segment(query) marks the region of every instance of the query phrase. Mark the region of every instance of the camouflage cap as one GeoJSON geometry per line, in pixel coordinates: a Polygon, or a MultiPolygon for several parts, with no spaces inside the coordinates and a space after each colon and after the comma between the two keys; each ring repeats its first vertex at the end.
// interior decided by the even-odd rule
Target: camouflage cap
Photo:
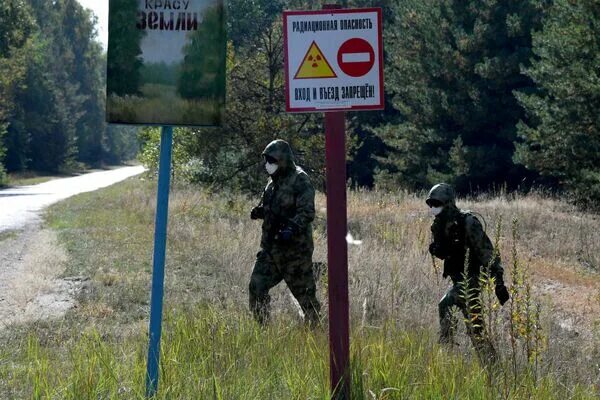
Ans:
{"type": "Polygon", "coordinates": [[[288,142],[280,139],[277,139],[268,144],[261,155],[265,156],[269,156],[275,159],[279,162],[280,167],[285,168],[295,168],[294,158],[293,155],[292,150],[288,142]]]}
{"type": "Polygon", "coordinates": [[[432,187],[432,188],[429,192],[426,202],[428,205],[433,200],[440,202],[445,206],[447,205],[454,204],[455,200],[455,194],[454,190],[451,185],[444,183],[439,183],[432,187]]]}

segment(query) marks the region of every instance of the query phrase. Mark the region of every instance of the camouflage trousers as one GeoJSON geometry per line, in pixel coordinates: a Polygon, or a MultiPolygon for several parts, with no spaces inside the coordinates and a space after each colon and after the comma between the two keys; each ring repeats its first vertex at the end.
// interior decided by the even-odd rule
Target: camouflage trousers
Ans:
{"type": "Polygon", "coordinates": [[[455,282],[440,301],[438,305],[439,310],[440,330],[440,343],[445,344],[452,344],[456,325],[456,321],[452,313],[452,308],[456,307],[460,309],[465,319],[467,327],[467,332],[482,362],[488,360],[494,362],[497,358],[497,353],[492,343],[485,334],[484,323],[482,315],[482,309],[480,301],[480,290],[478,286],[471,285],[469,291],[471,300],[468,308],[464,297],[461,292],[461,283],[455,282]]]}
{"type": "Polygon", "coordinates": [[[303,310],[305,317],[305,322],[313,326],[319,323],[320,305],[316,297],[316,284],[313,271],[312,254],[307,257],[294,255],[288,258],[285,254],[268,252],[262,249],[257,256],[250,280],[249,287],[249,307],[258,323],[264,324],[268,321],[270,314],[270,299],[269,290],[279,284],[283,279],[303,310]]]}

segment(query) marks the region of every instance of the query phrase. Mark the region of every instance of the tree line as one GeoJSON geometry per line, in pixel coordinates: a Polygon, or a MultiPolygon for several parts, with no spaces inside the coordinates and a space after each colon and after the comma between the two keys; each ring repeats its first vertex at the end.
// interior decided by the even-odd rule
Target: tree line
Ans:
{"type": "MultiPolygon", "coordinates": [[[[442,180],[454,184],[461,194],[493,189],[522,190],[541,188],[567,195],[584,205],[598,205],[600,198],[600,7],[598,0],[530,0],[510,1],[488,0],[354,0],[341,2],[347,7],[382,6],[384,14],[386,109],[381,112],[348,113],[348,178],[353,187],[420,190],[442,180]]],[[[2,154],[6,168],[59,168],[72,162],[95,163],[113,153],[103,121],[104,56],[93,36],[93,18],[73,0],[11,0],[0,5],[0,63],[3,72],[0,78],[0,121],[4,130],[2,154]]],[[[228,40],[226,117],[221,128],[180,128],[175,135],[175,175],[188,181],[253,191],[259,190],[265,178],[259,156],[266,143],[278,136],[291,142],[300,164],[322,185],[325,163],[322,114],[286,115],[284,97],[282,9],[319,9],[321,4],[304,0],[231,0],[227,2],[227,28],[228,40]]],[[[156,128],[141,129],[139,139],[144,145],[140,158],[150,166],[155,166],[159,134],[156,128]]],[[[116,136],[126,142],[131,136],[116,136]]]]}
{"type": "Polygon", "coordinates": [[[96,20],[90,11],[85,9],[75,0],[7,0],[0,5],[0,183],[6,179],[4,172],[30,170],[49,172],[60,172],[78,169],[84,166],[98,166],[104,163],[116,163],[135,156],[137,145],[134,129],[119,127],[108,127],[105,123],[105,55],[101,45],[96,38],[96,20]]]}
{"type": "MultiPolygon", "coordinates": [[[[518,1],[408,0],[374,1],[354,0],[342,2],[349,7],[380,6],[384,11],[386,110],[382,112],[348,113],[348,177],[352,187],[421,190],[441,181],[454,184],[461,194],[493,190],[519,190],[544,189],[568,196],[581,204],[597,206],[600,199],[600,3],[595,0],[522,0],[518,1]]],[[[225,124],[219,129],[187,129],[176,137],[176,174],[191,181],[238,187],[252,191],[260,190],[264,176],[259,153],[272,138],[282,137],[291,143],[301,164],[322,184],[324,173],[323,115],[287,115],[284,109],[282,10],[320,8],[319,4],[297,0],[230,0],[228,4],[228,89],[225,124]]],[[[149,165],[156,164],[158,135],[157,130],[145,129],[140,136],[145,145],[141,158],[149,165]]]]}

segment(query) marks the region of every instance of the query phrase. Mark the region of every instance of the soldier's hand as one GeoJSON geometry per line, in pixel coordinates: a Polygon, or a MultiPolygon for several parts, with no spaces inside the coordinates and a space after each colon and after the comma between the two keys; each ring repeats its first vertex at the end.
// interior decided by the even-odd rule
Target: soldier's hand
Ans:
{"type": "Polygon", "coordinates": [[[264,208],[261,206],[256,206],[258,207],[254,207],[251,211],[250,216],[252,220],[260,219],[264,219],[264,208]]]}
{"type": "Polygon", "coordinates": [[[446,258],[446,256],[444,252],[436,242],[432,242],[429,246],[429,250],[430,254],[438,258],[442,259],[442,260],[446,258]]]}
{"type": "Polygon", "coordinates": [[[503,305],[509,300],[510,296],[507,287],[503,284],[499,285],[496,285],[495,289],[495,293],[501,305],[503,305]]]}
{"type": "Polygon", "coordinates": [[[294,233],[292,228],[288,226],[286,227],[285,227],[279,231],[279,239],[285,242],[290,241],[294,233]]]}
{"type": "Polygon", "coordinates": [[[431,244],[430,242],[429,249],[429,253],[434,256],[435,256],[436,251],[436,247],[437,247],[435,243],[433,241],[431,244]]]}

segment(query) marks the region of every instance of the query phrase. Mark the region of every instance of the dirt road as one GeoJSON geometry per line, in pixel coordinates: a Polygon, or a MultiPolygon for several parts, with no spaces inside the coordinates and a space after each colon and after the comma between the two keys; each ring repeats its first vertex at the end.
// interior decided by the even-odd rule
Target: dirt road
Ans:
{"type": "Polygon", "coordinates": [[[54,180],[36,185],[0,190],[0,233],[7,230],[22,229],[30,222],[39,222],[39,212],[50,205],[74,195],[103,188],[128,178],[142,173],[144,169],[140,166],[132,166],[107,171],[95,172],[74,177],[54,180]]]}
{"type": "Polygon", "coordinates": [[[78,194],[106,187],[143,172],[143,167],[136,166],[91,173],[69,178],[59,179],[36,185],[10,189],[0,191],[0,330],[12,324],[42,319],[59,317],[75,305],[74,295],[87,285],[87,277],[75,277],[59,278],[63,272],[67,261],[67,254],[60,246],[55,231],[41,227],[41,214],[46,207],[59,201],[78,194]]]}

